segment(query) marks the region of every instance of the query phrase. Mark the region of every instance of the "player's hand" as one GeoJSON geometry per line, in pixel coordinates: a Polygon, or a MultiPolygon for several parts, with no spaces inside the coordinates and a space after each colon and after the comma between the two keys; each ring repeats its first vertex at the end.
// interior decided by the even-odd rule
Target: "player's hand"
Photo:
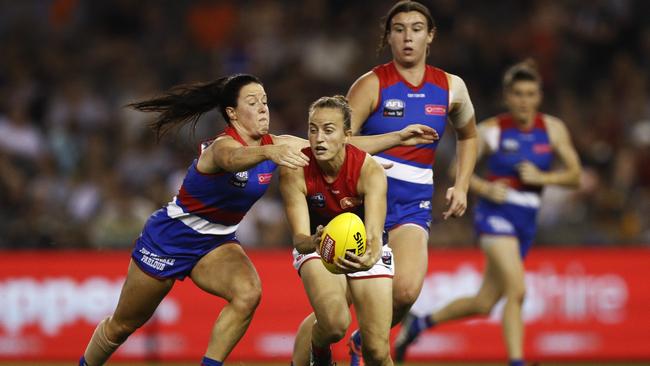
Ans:
{"type": "Polygon", "coordinates": [[[487,183],[487,188],[484,194],[484,197],[489,200],[496,203],[503,203],[506,198],[508,190],[508,186],[502,182],[497,181],[493,182],[487,183]]]}
{"type": "Polygon", "coordinates": [[[323,225],[318,225],[316,229],[316,231],[311,237],[311,241],[314,246],[316,252],[320,255],[320,244],[321,242],[324,229],[323,225]]]}
{"type": "Polygon", "coordinates": [[[436,130],[428,126],[421,124],[412,124],[407,126],[398,132],[400,140],[400,144],[403,146],[411,146],[419,144],[428,144],[433,142],[439,139],[439,136],[436,130]]]}
{"type": "Polygon", "coordinates": [[[467,206],[467,192],[463,190],[456,187],[452,187],[447,190],[446,195],[446,202],[447,210],[443,214],[443,219],[446,220],[450,217],[459,217],[463,216],[466,210],[467,206]]]}
{"type": "Polygon", "coordinates": [[[540,171],[535,165],[528,161],[523,162],[518,164],[517,169],[519,173],[521,181],[527,185],[544,186],[545,182],[544,172],[540,171]]]}
{"type": "Polygon", "coordinates": [[[374,254],[370,246],[367,246],[366,252],[362,256],[358,256],[350,252],[346,252],[345,258],[335,258],[334,262],[339,270],[344,273],[351,273],[370,270],[374,266],[378,259],[374,257],[374,254]]]}
{"type": "Polygon", "coordinates": [[[293,169],[306,166],[309,162],[309,158],[303,153],[297,145],[293,144],[284,144],[280,145],[270,145],[266,152],[267,158],[279,165],[293,169]]]}

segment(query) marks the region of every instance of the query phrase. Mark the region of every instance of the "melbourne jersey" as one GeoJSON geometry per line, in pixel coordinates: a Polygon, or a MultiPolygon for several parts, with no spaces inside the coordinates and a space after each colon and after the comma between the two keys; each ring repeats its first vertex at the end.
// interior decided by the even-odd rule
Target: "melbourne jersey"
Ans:
{"type": "Polygon", "coordinates": [[[326,182],[323,174],[310,148],[306,148],[301,151],[310,158],[310,163],[304,167],[304,175],[307,192],[306,196],[310,215],[310,225],[313,233],[318,225],[325,226],[334,217],[344,212],[351,212],[357,214],[363,221],[363,199],[357,191],[357,185],[367,153],[347,143],[345,160],[335,180],[331,183],[326,182]]]}
{"type": "MultiPolygon", "coordinates": [[[[360,133],[364,135],[376,135],[400,130],[409,125],[416,123],[428,125],[436,130],[442,138],[447,122],[449,103],[449,85],[446,73],[440,69],[427,65],[421,85],[412,85],[399,74],[393,62],[373,68],[373,72],[379,77],[379,99],[375,110],[364,123],[360,133]]],[[[428,228],[430,220],[431,202],[433,191],[433,166],[438,140],[433,143],[392,148],[376,155],[375,159],[382,163],[392,164],[392,168],[386,170],[388,181],[388,212],[386,222],[386,229],[408,222],[412,222],[428,228]]]]}
{"type": "MultiPolygon", "coordinates": [[[[157,243],[173,243],[180,245],[194,241],[201,241],[210,235],[225,235],[234,233],[246,213],[257,200],[264,194],[270,183],[276,164],[268,160],[262,162],[244,171],[234,173],[226,172],[211,174],[202,173],[197,168],[198,158],[190,166],[177,196],[162,209],[154,213],[147,225],[147,234],[157,243]]],[[[229,127],[219,136],[228,135],[244,145],[246,144],[233,128],[229,127]]],[[[272,144],[272,138],[266,134],[262,139],[262,145],[272,144]]]]}

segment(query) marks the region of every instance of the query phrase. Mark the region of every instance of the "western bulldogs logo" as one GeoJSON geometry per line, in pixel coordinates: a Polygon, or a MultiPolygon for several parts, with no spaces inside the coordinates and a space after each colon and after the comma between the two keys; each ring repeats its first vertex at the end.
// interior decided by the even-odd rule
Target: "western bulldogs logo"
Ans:
{"type": "Polygon", "coordinates": [[[313,207],[321,208],[325,207],[325,198],[323,194],[321,193],[315,193],[317,194],[313,195],[308,198],[309,204],[313,207]]]}
{"type": "Polygon", "coordinates": [[[247,184],[249,178],[248,171],[244,171],[236,173],[235,173],[231,179],[230,183],[235,186],[240,188],[244,188],[247,184]]]}
{"type": "Polygon", "coordinates": [[[384,102],[383,111],[383,116],[386,117],[400,117],[400,118],[404,116],[405,103],[401,100],[397,99],[389,99],[384,102]]]}

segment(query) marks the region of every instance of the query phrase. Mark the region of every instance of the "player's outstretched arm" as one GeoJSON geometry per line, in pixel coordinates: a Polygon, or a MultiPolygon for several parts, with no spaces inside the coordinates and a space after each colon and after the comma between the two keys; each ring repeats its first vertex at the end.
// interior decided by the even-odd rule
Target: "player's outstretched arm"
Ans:
{"type": "Polygon", "coordinates": [[[297,251],[302,254],[307,254],[313,252],[320,241],[320,236],[317,231],[313,236],[310,232],[310,223],[308,207],[305,196],[306,188],[303,170],[280,167],[280,191],[283,199],[285,210],[293,235],[293,244],[297,251]]]}

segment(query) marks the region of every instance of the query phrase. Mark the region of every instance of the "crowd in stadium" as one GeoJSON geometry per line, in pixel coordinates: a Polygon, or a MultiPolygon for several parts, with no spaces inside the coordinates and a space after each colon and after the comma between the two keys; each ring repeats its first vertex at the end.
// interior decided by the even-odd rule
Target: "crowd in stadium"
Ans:
{"type": "MultiPolygon", "coordinates": [[[[155,1],[103,1],[53,0],[0,4],[0,248],[130,248],[149,214],[174,196],[200,141],[213,136],[225,126],[216,112],[203,117],[195,134],[185,130],[157,141],[146,124],[151,117],[124,107],[128,103],[155,95],[175,84],[213,79],[220,75],[243,72],[259,75],[269,95],[272,131],[305,136],[308,104],[322,95],[345,94],[355,78],[375,65],[390,60],[387,51],[376,53],[380,32],[378,20],[391,2],[371,7],[364,2],[313,0],[297,3],[290,1],[173,1],[157,7],[155,1]]],[[[537,61],[545,81],[543,110],[566,121],[584,168],[579,191],[550,188],[545,193],[537,243],[549,245],[641,245],[650,241],[650,36],[649,3],[642,1],[502,1],[498,2],[438,0],[429,2],[438,28],[428,61],[465,79],[479,120],[502,111],[500,78],[507,66],[530,56],[537,61]]],[[[291,247],[291,241],[277,187],[252,210],[237,233],[242,242],[262,247],[291,247]]],[[[474,246],[471,214],[462,218],[434,223],[429,244],[434,247],[474,246]]],[[[444,211],[444,190],[451,184],[446,170],[453,152],[453,136],[446,136],[437,156],[434,218],[444,211]]]]}

